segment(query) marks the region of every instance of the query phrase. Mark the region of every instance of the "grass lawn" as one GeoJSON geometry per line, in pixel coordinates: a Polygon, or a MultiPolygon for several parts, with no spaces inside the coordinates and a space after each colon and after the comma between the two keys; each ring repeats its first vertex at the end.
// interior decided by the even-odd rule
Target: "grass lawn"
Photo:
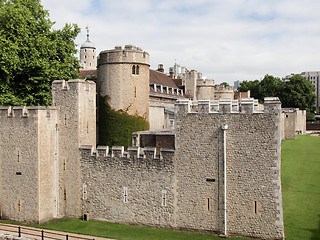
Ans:
{"type": "Polygon", "coordinates": [[[285,235],[287,240],[313,240],[320,239],[320,137],[314,137],[307,135],[303,136],[297,136],[297,140],[287,140],[282,143],[282,191],[284,215],[285,235]]]}

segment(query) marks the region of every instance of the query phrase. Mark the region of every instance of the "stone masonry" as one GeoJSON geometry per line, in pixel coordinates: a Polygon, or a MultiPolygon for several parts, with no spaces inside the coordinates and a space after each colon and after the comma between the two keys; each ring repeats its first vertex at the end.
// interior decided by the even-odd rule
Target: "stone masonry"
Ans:
{"type": "MultiPolygon", "coordinates": [[[[143,224],[156,226],[211,231],[234,235],[256,237],[264,239],[284,239],[280,174],[280,118],[281,104],[277,98],[265,98],[265,111],[258,111],[253,99],[246,99],[239,105],[230,100],[189,102],[191,101],[179,101],[176,105],[176,130],[174,135],[167,134],[170,139],[175,135],[175,144],[169,148],[160,148],[159,153],[155,146],[129,148],[125,153],[123,147],[114,147],[109,151],[108,147],[98,147],[96,154],[90,146],[81,147],[82,191],[82,213],[96,219],[111,221],[143,224]]],[[[150,134],[145,138],[141,132],[139,139],[150,139],[150,134]]]]}
{"type": "Polygon", "coordinates": [[[174,228],[217,232],[226,235],[246,236],[264,239],[284,239],[280,173],[281,129],[281,104],[277,98],[265,98],[264,111],[258,110],[257,102],[252,99],[242,99],[241,103],[230,99],[189,101],[181,100],[176,103],[175,110],[176,129],[168,131],[144,131],[133,134],[133,146],[125,150],[120,146],[109,147],[96,145],[96,91],[94,82],[81,80],[58,80],[53,82],[53,107],[0,107],[0,217],[17,221],[36,222],[43,222],[53,218],[85,216],[97,220],[174,228]]]}
{"type": "Polygon", "coordinates": [[[126,45],[123,50],[121,46],[114,47],[115,49],[103,51],[99,54],[98,65],[98,77],[97,94],[105,99],[112,108],[116,110],[122,110],[131,115],[138,115],[143,117],[148,120],[149,114],[149,54],[136,46],[130,45],[126,45]]]}
{"type": "Polygon", "coordinates": [[[6,219],[31,222],[43,222],[54,218],[67,216],[72,217],[80,217],[81,192],[80,179],[80,157],[79,146],[85,144],[96,145],[96,126],[95,85],[92,81],[76,80],[66,82],[62,80],[53,81],[53,107],[0,107],[0,114],[0,189],[0,217],[6,219]]]}

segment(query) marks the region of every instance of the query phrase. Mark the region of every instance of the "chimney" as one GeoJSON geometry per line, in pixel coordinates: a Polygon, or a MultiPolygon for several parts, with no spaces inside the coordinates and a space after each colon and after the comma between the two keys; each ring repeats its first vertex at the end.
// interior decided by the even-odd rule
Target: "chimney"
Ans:
{"type": "Polygon", "coordinates": [[[169,71],[170,77],[172,80],[175,79],[173,68],[170,68],[170,73],[169,71]]]}
{"type": "Polygon", "coordinates": [[[164,71],[163,64],[159,64],[158,67],[157,71],[164,73],[164,71]]]}

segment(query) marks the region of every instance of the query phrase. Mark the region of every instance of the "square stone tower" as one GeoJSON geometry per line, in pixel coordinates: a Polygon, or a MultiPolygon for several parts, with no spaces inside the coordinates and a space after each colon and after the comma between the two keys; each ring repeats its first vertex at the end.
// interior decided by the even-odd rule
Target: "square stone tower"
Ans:
{"type": "Polygon", "coordinates": [[[79,149],[80,145],[91,145],[96,146],[96,88],[94,82],[75,79],[67,82],[63,80],[57,80],[53,82],[52,96],[53,100],[53,105],[58,107],[59,114],[58,115],[58,153],[57,153],[59,164],[58,172],[59,180],[59,190],[58,195],[59,205],[59,217],[67,216],[70,217],[78,217],[81,215],[80,211],[81,191],[80,180],[81,176],[80,167],[80,156],[79,149]]]}
{"type": "Polygon", "coordinates": [[[0,107],[0,216],[5,219],[20,221],[36,222],[40,223],[58,217],[80,217],[81,188],[80,183],[81,176],[80,167],[80,156],[79,149],[80,145],[96,145],[96,90],[94,82],[81,80],[71,80],[67,82],[63,80],[58,80],[53,82],[52,94],[54,107],[0,107]]]}
{"type": "Polygon", "coordinates": [[[57,127],[58,113],[56,108],[47,108],[46,107],[0,107],[0,171],[0,212],[2,218],[18,221],[41,222],[49,220],[58,216],[57,210],[58,208],[57,193],[58,189],[57,168],[57,127]]]}

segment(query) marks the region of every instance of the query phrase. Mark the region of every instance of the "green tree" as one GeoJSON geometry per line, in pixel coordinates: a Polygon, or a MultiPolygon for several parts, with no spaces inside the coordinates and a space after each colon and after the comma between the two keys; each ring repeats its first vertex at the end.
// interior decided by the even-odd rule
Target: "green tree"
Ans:
{"type": "Polygon", "coordinates": [[[237,89],[238,92],[248,92],[246,91],[250,90],[250,96],[256,99],[259,99],[259,101],[263,100],[262,96],[262,92],[259,79],[254,81],[245,81],[241,82],[237,89]]]}
{"type": "Polygon", "coordinates": [[[299,75],[295,75],[289,79],[291,80],[290,81],[285,82],[283,91],[280,95],[280,99],[282,103],[282,107],[293,107],[305,110],[305,109],[309,109],[310,110],[314,108],[316,97],[314,93],[315,89],[311,82],[310,82],[303,77],[299,75]]]}
{"type": "Polygon", "coordinates": [[[267,97],[279,97],[281,92],[282,92],[284,86],[283,81],[279,78],[275,77],[271,75],[265,75],[265,76],[261,82],[260,81],[261,97],[262,102],[264,98],[267,97]]]}
{"type": "Polygon", "coordinates": [[[80,30],[75,23],[71,25],[67,24],[60,30],[52,30],[53,23],[49,18],[48,11],[44,10],[39,0],[0,0],[0,95],[0,105],[51,105],[51,85],[53,80],[62,79],[66,80],[77,77],[80,67],[79,62],[75,55],[77,52],[74,41],[80,30]]]}
{"type": "Polygon", "coordinates": [[[258,99],[261,103],[263,102],[265,97],[278,97],[283,88],[283,82],[278,78],[271,75],[265,75],[265,76],[262,81],[257,80],[253,81],[243,81],[238,88],[239,93],[240,92],[245,92],[249,90],[250,90],[250,94],[252,98],[258,99]]]}

